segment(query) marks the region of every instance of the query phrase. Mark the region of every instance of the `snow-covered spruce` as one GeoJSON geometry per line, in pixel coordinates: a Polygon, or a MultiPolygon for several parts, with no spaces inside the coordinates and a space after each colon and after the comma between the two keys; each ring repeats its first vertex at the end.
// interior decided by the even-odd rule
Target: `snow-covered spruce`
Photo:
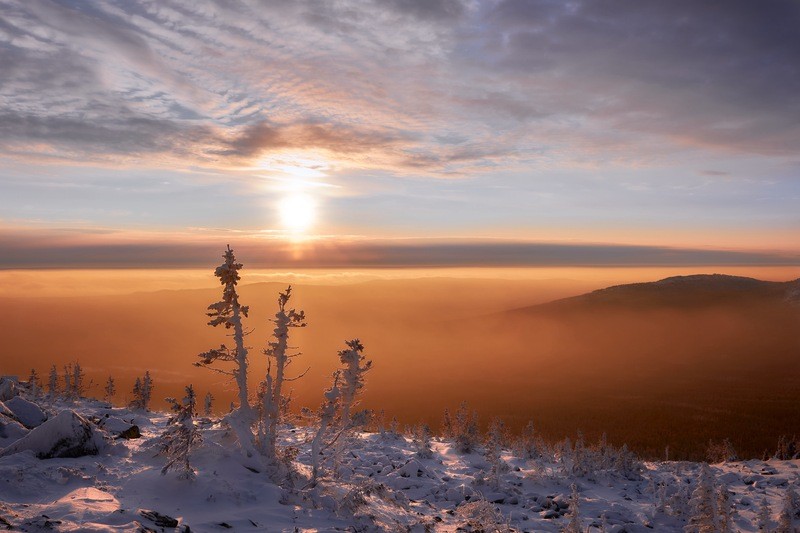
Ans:
{"type": "Polygon", "coordinates": [[[372,368],[372,361],[367,360],[363,353],[364,347],[358,338],[346,341],[347,349],[339,351],[338,355],[343,366],[342,371],[342,412],[341,417],[343,426],[348,426],[351,422],[351,412],[357,401],[357,396],[364,386],[365,380],[365,374],[372,368]]]}
{"type": "Polygon", "coordinates": [[[171,405],[171,409],[175,414],[168,420],[168,427],[160,437],[159,452],[168,459],[160,473],[165,474],[171,470],[177,470],[180,478],[189,479],[194,479],[195,473],[190,464],[190,454],[200,445],[202,438],[200,433],[195,425],[194,418],[196,407],[196,396],[193,388],[190,384],[185,389],[186,394],[180,403],[172,397],[165,400],[171,405]]]}
{"type": "Polygon", "coordinates": [[[278,310],[273,320],[274,326],[272,337],[263,353],[268,358],[268,369],[264,380],[261,385],[260,395],[261,399],[258,438],[260,449],[269,462],[274,462],[277,457],[276,442],[278,426],[282,415],[287,407],[283,389],[285,382],[295,380],[302,376],[306,372],[294,377],[287,377],[286,371],[293,358],[297,357],[301,353],[290,353],[289,334],[291,328],[306,327],[305,313],[288,307],[291,296],[291,285],[283,292],[279,293],[278,302],[278,310]],[[275,366],[275,376],[271,375],[273,362],[275,366]]]}
{"type": "Polygon", "coordinates": [[[240,304],[236,287],[240,279],[239,270],[243,269],[243,264],[237,262],[233,251],[229,245],[223,255],[224,262],[216,268],[215,273],[223,287],[222,299],[209,305],[207,314],[210,318],[208,325],[214,327],[222,325],[227,329],[233,329],[234,348],[228,348],[223,344],[218,348],[212,349],[199,355],[200,361],[196,362],[197,366],[207,367],[234,377],[237,385],[239,401],[238,411],[245,422],[252,422],[252,411],[248,396],[248,352],[244,344],[244,338],[245,334],[242,319],[248,317],[249,307],[240,304]],[[235,363],[232,371],[218,369],[211,366],[220,361],[235,363]]]}

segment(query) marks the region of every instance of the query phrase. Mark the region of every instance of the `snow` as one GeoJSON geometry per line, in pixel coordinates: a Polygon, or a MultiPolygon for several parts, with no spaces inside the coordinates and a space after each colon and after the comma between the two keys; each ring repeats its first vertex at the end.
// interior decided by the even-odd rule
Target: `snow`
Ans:
{"type": "Polygon", "coordinates": [[[42,424],[48,418],[40,407],[35,403],[18,396],[16,396],[4,402],[7,409],[11,411],[16,419],[27,428],[32,429],[42,424]]]}
{"type": "Polygon", "coordinates": [[[0,451],[0,457],[14,454],[28,450],[32,452],[39,458],[70,457],[85,455],[95,455],[105,447],[105,442],[101,434],[87,420],[71,410],[63,410],[56,416],[40,425],[23,437],[0,451]]]}
{"type": "MultiPolygon", "coordinates": [[[[345,451],[335,464],[326,462],[317,486],[308,485],[314,427],[280,426],[278,445],[297,447],[294,482],[277,486],[264,471],[252,472],[253,458],[246,458],[236,444],[236,435],[222,420],[197,420],[204,441],[190,456],[195,480],[186,480],[173,473],[160,474],[167,458],[157,455],[159,438],[168,425],[168,414],[111,410],[97,402],[80,401],[51,407],[61,412],[0,453],[0,517],[23,531],[136,531],[144,527],[160,530],[157,520],[179,524],[167,531],[283,531],[384,530],[435,531],[478,530],[555,532],[565,529],[572,519],[570,500],[571,487],[574,483],[580,508],[577,519],[583,531],[599,531],[604,519],[609,532],[682,531],[689,521],[690,497],[697,489],[703,465],[689,462],[646,462],[633,474],[608,466],[594,468],[586,475],[574,475],[571,465],[551,456],[525,460],[504,447],[499,457],[508,467],[499,472],[497,482],[487,482],[490,466],[478,445],[473,453],[459,454],[451,440],[433,438],[431,458],[420,458],[411,439],[391,434],[357,433],[342,443],[345,451]],[[88,421],[97,420],[120,427],[135,418],[142,429],[143,438],[117,441],[91,456],[38,459],[35,455],[53,444],[54,438],[79,434],[89,425],[94,440],[104,432],[88,421]]],[[[711,465],[706,471],[704,483],[726,488],[733,509],[732,522],[735,531],[756,532],[762,501],[766,498],[771,524],[777,525],[786,492],[800,483],[800,461],[754,460],[711,465]]]]}

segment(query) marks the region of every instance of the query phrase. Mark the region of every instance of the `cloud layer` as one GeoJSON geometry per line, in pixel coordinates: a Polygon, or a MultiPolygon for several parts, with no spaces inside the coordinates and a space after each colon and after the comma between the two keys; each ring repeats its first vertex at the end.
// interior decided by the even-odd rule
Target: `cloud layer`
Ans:
{"type": "Polygon", "coordinates": [[[401,172],[409,167],[433,174],[473,170],[477,163],[506,165],[547,156],[565,160],[585,158],[587,153],[640,152],[651,142],[654,154],[688,147],[774,155],[795,154],[800,148],[800,39],[800,7],[792,0],[658,3],[627,0],[562,2],[513,0],[465,2],[451,0],[372,2],[229,2],[173,0],[154,2],[3,1],[0,22],[0,97],[3,101],[0,132],[6,155],[101,159],[140,155],[218,165],[288,147],[327,149],[346,160],[401,172]]]}

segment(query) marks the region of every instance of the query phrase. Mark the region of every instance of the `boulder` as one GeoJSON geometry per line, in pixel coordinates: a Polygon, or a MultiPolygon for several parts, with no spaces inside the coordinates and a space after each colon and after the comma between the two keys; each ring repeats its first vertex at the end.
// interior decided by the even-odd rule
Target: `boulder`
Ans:
{"type": "Polygon", "coordinates": [[[134,425],[129,428],[119,433],[116,437],[118,439],[136,439],[141,437],[141,433],[139,427],[134,425]]]}
{"type": "Polygon", "coordinates": [[[135,438],[139,438],[141,435],[139,427],[131,422],[126,421],[120,418],[106,415],[98,420],[97,425],[115,438],[123,438],[128,439],[135,438]]]}
{"type": "Polygon", "coordinates": [[[6,377],[2,377],[0,380],[0,401],[5,401],[11,399],[17,395],[17,389],[15,381],[6,377]]]}
{"type": "Polygon", "coordinates": [[[32,429],[42,424],[48,417],[37,404],[18,396],[5,401],[6,408],[11,411],[16,419],[27,428],[32,429]]]}
{"type": "Polygon", "coordinates": [[[29,430],[17,421],[7,416],[0,414],[0,450],[3,447],[16,441],[28,434],[29,430]]]}
{"type": "Polygon", "coordinates": [[[66,410],[35,428],[26,435],[0,451],[0,458],[27,450],[31,450],[38,458],[43,459],[62,457],[78,457],[88,455],[97,455],[105,446],[105,442],[101,434],[95,430],[92,424],[72,410],[66,410]]]}

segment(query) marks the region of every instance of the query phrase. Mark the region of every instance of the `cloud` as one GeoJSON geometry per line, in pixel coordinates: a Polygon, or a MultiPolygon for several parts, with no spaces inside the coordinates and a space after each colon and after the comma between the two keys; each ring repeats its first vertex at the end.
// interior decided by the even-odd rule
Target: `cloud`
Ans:
{"type": "Polygon", "coordinates": [[[764,4],[738,0],[723,3],[684,1],[661,3],[624,0],[561,2],[518,0],[504,0],[487,14],[491,28],[480,36],[484,45],[486,68],[521,78],[519,84],[538,92],[547,106],[600,122],[620,131],[655,133],[676,141],[714,148],[753,153],[789,155],[800,147],[800,71],[796,66],[800,53],[800,35],[794,30],[800,19],[800,5],[790,0],[780,0],[764,4]]]}
{"type": "Polygon", "coordinates": [[[404,142],[410,142],[410,136],[399,132],[395,133],[388,128],[370,130],[344,125],[335,125],[323,122],[308,122],[285,125],[274,124],[264,121],[246,127],[229,143],[230,148],[221,153],[225,155],[256,156],[262,153],[286,148],[295,149],[322,149],[341,154],[357,154],[378,149],[388,150],[404,142]]]}
{"type": "Polygon", "coordinates": [[[542,160],[562,167],[581,162],[662,159],[698,149],[713,158],[730,152],[791,159],[800,149],[800,39],[800,5],[790,0],[776,0],[765,4],[743,0],[721,3],[680,0],[676,2],[507,0],[496,1],[421,0],[261,3],[172,0],[160,2],[68,2],[4,0],[0,32],[0,93],[6,125],[0,131],[0,155],[101,160],[148,154],[168,169],[188,163],[224,168],[268,150],[309,147],[328,150],[352,165],[434,177],[526,168],[542,160]]]}
{"type": "Polygon", "coordinates": [[[0,232],[0,247],[6,252],[0,260],[0,268],[96,268],[209,267],[219,255],[220,242],[229,242],[251,268],[359,268],[382,267],[515,267],[560,266],[721,266],[729,265],[800,266],[800,257],[796,254],[614,244],[581,244],[528,242],[504,240],[436,240],[432,239],[400,240],[329,238],[300,242],[286,241],[278,236],[250,235],[240,232],[213,232],[209,230],[182,236],[133,236],[112,232],[73,230],[5,230],[0,232]]]}

